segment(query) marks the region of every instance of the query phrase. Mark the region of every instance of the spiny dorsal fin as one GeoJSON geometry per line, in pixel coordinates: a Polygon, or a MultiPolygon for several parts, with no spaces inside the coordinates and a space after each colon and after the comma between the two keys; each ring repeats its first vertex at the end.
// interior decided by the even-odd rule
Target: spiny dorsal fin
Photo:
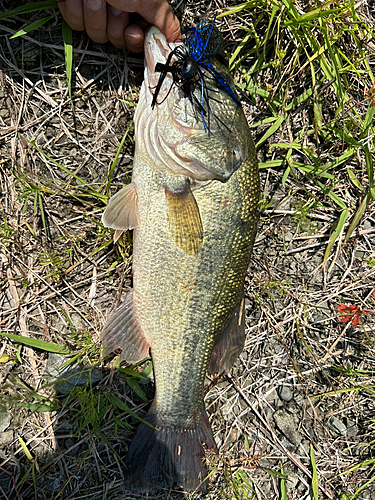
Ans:
{"type": "Polygon", "coordinates": [[[170,190],[167,186],[165,189],[167,204],[167,217],[169,230],[178,247],[179,247],[187,253],[194,255],[199,251],[202,245],[203,237],[203,228],[198,205],[187,181],[180,190],[170,190]]]}
{"type": "Polygon", "coordinates": [[[103,347],[104,356],[108,355],[117,349],[122,349],[120,359],[126,361],[131,364],[135,364],[148,356],[150,346],[139,326],[136,319],[133,308],[133,294],[131,290],[127,295],[125,300],[118,309],[117,308],[109,319],[108,319],[103,328],[100,336],[103,347]]]}
{"type": "Polygon", "coordinates": [[[109,227],[118,230],[124,231],[138,227],[139,223],[138,199],[136,186],[132,181],[132,183],[124,187],[110,199],[108,204],[102,216],[102,222],[105,227],[109,227]]]}

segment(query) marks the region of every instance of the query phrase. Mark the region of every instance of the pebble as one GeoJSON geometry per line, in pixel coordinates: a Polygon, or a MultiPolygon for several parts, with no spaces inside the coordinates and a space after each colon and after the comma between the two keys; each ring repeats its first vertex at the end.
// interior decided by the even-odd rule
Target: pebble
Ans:
{"type": "Polygon", "coordinates": [[[287,488],[289,491],[293,491],[296,487],[299,481],[299,479],[298,475],[294,472],[289,470],[285,467],[284,469],[286,477],[287,477],[287,488]]]}
{"type": "Polygon", "coordinates": [[[279,387],[278,393],[280,398],[284,401],[289,402],[293,400],[293,393],[288,386],[282,385],[284,386],[279,387]]]}
{"type": "Polygon", "coordinates": [[[11,414],[6,412],[1,412],[0,415],[0,433],[4,432],[10,425],[11,423],[11,414]]]}
{"type": "Polygon", "coordinates": [[[298,446],[301,442],[302,438],[301,435],[297,429],[297,423],[295,417],[283,409],[280,409],[275,412],[273,416],[275,423],[278,428],[284,435],[288,440],[291,443],[295,446],[298,446]]]}
{"type": "Polygon", "coordinates": [[[76,363],[63,367],[62,366],[66,362],[66,358],[62,354],[49,353],[44,375],[45,379],[49,382],[55,384],[55,388],[58,393],[64,395],[71,393],[76,386],[82,387],[91,384],[93,385],[99,382],[102,378],[102,374],[97,368],[90,368],[90,366],[79,365],[76,363]]]}
{"type": "Polygon", "coordinates": [[[334,432],[339,435],[346,436],[347,434],[347,429],[344,423],[336,417],[334,415],[328,422],[328,427],[334,432]]]}
{"type": "Polygon", "coordinates": [[[0,433],[0,448],[10,444],[13,440],[13,432],[12,430],[8,430],[0,433]]]}
{"type": "Polygon", "coordinates": [[[346,435],[349,437],[354,437],[358,434],[359,430],[359,429],[355,422],[348,419],[346,419],[346,424],[347,428],[346,431],[346,435]]]}

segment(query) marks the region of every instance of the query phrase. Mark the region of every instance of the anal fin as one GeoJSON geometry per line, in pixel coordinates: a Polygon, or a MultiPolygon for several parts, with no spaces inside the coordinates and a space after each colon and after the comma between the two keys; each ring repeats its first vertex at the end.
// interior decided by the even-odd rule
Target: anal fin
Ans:
{"type": "Polygon", "coordinates": [[[189,254],[194,255],[200,250],[203,240],[203,228],[198,205],[192,192],[188,181],[178,190],[172,190],[167,187],[165,189],[167,204],[167,217],[169,230],[177,246],[189,254]]]}
{"type": "Polygon", "coordinates": [[[104,356],[108,355],[117,349],[122,349],[120,359],[126,361],[131,364],[135,364],[148,356],[150,346],[137,323],[133,309],[133,294],[131,290],[128,294],[125,300],[118,309],[116,309],[104,326],[100,336],[103,347],[104,356]]]}
{"type": "Polygon", "coordinates": [[[243,350],[245,339],[245,313],[244,298],[236,308],[236,309],[229,323],[215,344],[212,351],[210,362],[208,368],[208,372],[211,374],[229,372],[234,362],[243,350]]]}
{"type": "Polygon", "coordinates": [[[136,185],[132,182],[124,187],[110,199],[108,204],[102,216],[102,222],[105,227],[109,227],[114,229],[118,232],[136,228],[139,224],[138,199],[136,185]]]}

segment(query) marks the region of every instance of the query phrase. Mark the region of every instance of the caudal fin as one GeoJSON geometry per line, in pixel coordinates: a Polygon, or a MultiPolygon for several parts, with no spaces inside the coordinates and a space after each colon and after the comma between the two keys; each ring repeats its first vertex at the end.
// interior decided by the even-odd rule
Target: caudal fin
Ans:
{"type": "Polygon", "coordinates": [[[217,450],[205,411],[203,410],[201,417],[196,424],[183,427],[166,426],[152,411],[145,418],[154,428],[142,423],[138,427],[136,434],[131,443],[125,461],[127,468],[125,472],[125,487],[136,493],[151,493],[170,488],[175,482],[188,491],[206,491],[206,485],[207,470],[203,460],[205,455],[204,444],[208,449],[217,450]]]}

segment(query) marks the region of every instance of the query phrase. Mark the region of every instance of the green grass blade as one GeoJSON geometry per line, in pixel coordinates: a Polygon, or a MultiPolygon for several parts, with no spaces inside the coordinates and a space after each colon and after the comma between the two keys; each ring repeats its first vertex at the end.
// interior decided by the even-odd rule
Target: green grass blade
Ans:
{"type": "Polygon", "coordinates": [[[142,390],[137,381],[131,378],[127,379],[128,386],[143,400],[143,401],[148,402],[148,400],[144,391],[142,390]]]}
{"type": "Polygon", "coordinates": [[[23,28],[16,33],[10,37],[12,39],[21,36],[30,32],[33,30],[38,28],[45,24],[46,22],[55,17],[58,15],[58,12],[47,17],[38,20],[23,28]]]}
{"type": "Polygon", "coordinates": [[[19,436],[18,438],[22,448],[25,454],[28,459],[28,460],[33,461],[33,458],[29,450],[28,449],[26,444],[23,439],[19,436]]]}
{"type": "Polygon", "coordinates": [[[349,179],[356,188],[362,191],[363,190],[363,186],[362,185],[356,176],[353,171],[350,167],[348,167],[346,168],[348,175],[349,179]]]}
{"type": "Polygon", "coordinates": [[[374,476],[356,490],[356,491],[351,498],[351,500],[355,500],[359,495],[360,493],[368,488],[373,481],[375,481],[375,474],[374,476]]]}
{"type": "Polygon", "coordinates": [[[271,161],[264,162],[260,162],[258,165],[259,169],[274,168],[282,166],[285,163],[284,160],[269,160],[271,161]]]}
{"type": "Polygon", "coordinates": [[[318,185],[326,195],[330,197],[338,206],[339,207],[344,210],[348,210],[345,204],[336,194],[332,192],[330,188],[327,187],[318,180],[317,179],[313,179],[313,180],[317,186],[318,185]]]}
{"type": "Polygon", "coordinates": [[[40,340],[28,337],[12,334],[8,334],[0,332],[0,336],[3,336],[18,343],[34,348],[54,353],[69,354],[70,352],[69,350],[63,347],[53,343],[40,340]]]}
{"type": "Polygon", "coordinates": [[[57,1],[54,0],[50,1],[43,1],[25,4],[16,8],[0,14],[0,20],[3,19],[14,16],[46,9],[57,8],[58,6],[57,1]]]}
{"type": "Polygon", "coordinates": [[[61,407],[52,404],[48,402],[43,403],[45,404],[37,403],[19,403],[19,406],[40,413],[47,412],[56,411],[61,407]]]}
{"type": "MultiPolygon", "coordinates": [[[[280,481],[280,500],[287,500],[287,496],[286,479],[284,478],[283,477],[280,481]]],[[[280,462],[280,468],[281,474],[283,474],[285,476],[284,470],[282,462],[280,462]]]]}
{"type": "Polygon", "coordinates": [[[71,100],[72,97],[71,91],[72,75],[73,51],[72,30],[67,23],[63,19],[62,28],[62,34],[64,43],[65,59],[66,74],[69,96],[71,100]]]}
{"type": "Polygon", "coordinates": [[[370,202],[371,198],[371,193],[368,193],[363,200],[360,205],[350,225],[344,240],[345,244],[351,236],[353,232],[357,226],[362,217],[370,202]]]}
{"type": "Polygon", "coordinates": [[[107,201],[107,197],[93,190],[91,186],[85,181],[81,178],[59,163],[51,158],[47,155],[36,145],[34,141],[30,141],[25,138],[21,136],[26,142],[37,150],[42,156],[62,170],[69,175],[88,188],[89,194],[92,196],[94,196],[103,201],[107,201]]]}
{"type": "Polygon", "coordinates": [[[359,468],[366,467],[364,466],[375,464],[375,458],[368,460],[355,465],[349,468],[345,471],[337,475],[339,476],[336,477],[339,477],[344,475],[355,471],[359,469],[359,468]]]}
{"type": "Polygon", "coordinates": [[[280,115],[275,121],[273,125],[270,127],[268,129],[256,145],[256,148],[258,148],[274,133],[278,130],[283,122],[284,122],[285,118],[284,116],[280,115]]]}
{"type": "Polygon", "coordinates": [[[318,483],[318,479],[316,465],[315,455],[313,446],[310,443],[310,456],[312,471],[312,482],[311,486],[312,486],[313,499],[315,500],[319,500],[318,495],[319,487],[318,483]]]}
{"type": "Polygon", "coordinates": [[[150,427],[155,429],[155,427],[146,421],[144,420],[131,410],[121,399],[114,395],[109,395],[108,398],[112,405],[127,413],[135,418],[141,422],[149,426],[150,427]]]}
{"type": "MultiPolygon", "coordinates": [[[[347,7],[342,7],[334,9],[329,10],[324,10],[324,6],[312,10],[304,14],[282,24],[285,26],[293,25],[300,26],[305,23],[309,23],[314,20],[325,17],[333,17],[333,14],[339,13],[343,11],[347,7]]],[[[332,2],[332,1],[325,5],[329,6],[332,2]]]]}
{"type": "Polygon", "coordinates": [[[252,35],[253,34],[251,30],[248,30],[248,32],[238,46],[232,55],[229,61],[229,71],[232,71],[235,65],[234,64],[235,61],[239,53],[245,45],[249,39],[252,35]]]}
{"type": "Polygon", "coordinates": [[[335,242],[343,230],[343,228],[349,213],[348,209],[344,209],[341,215],[338,223],[336,228],[334,232],[331,236],[330,240],[327,246],[323,261],[323,266],[324,266],[328,259],[332,248],[335,242]]]}
{"type": "MultiPolygon", "coordinates": [[[[309,398],[314,399],[327,396],[336,396],[339,394],[354,392],[358,393],[360,391],[365,391],[369,394],[375,394],[375,385],[356,385],[358,386],[341,389],[337,389],[316,395],[309,396],[311,397],[309,398]]],[[[344,474],[347,472],[344,472],[340,474],[344,474]]],[[[375,459],[372,460],[375,462],[375,459]]]]}
{"type": "Polygon", "coordinates": [[[374,177],[373,162],[373,158],[372,153],[369,148],[368,145],[365,145],[364,148],[366,164],[366,167],[368,176],[369,184],[371,188],[374,188],[374,177]]]}
{"type": "Polygon", "coordinates": [[[364,130],[363,135],[367,134],[367,132],[370,126],[372,125],[375,112],[375,106],[371,107],[369,107],[366,114],[364,122],[364,130]]]}
{"type": "MultiPolygon", "coordinates": [[[[107,183],[106,187],[106,191],[107,197],[109,196],[109,192],[112,179],[112,174],[117,165],[118,159],[122,150],[123,146],[125,142],[129,132],[132,124],[129,124],[122,138],[114,159],[109,170],[107,177],[106,183],[107,183]]],[[[99,192],[101,189],[104,185],[99,188],[99,192]]]]}
{"type": "Polygon", "coordinates": [[[37,200],[38,198],[38,203],[40,210],[42,221],[43,227],[46,235],[48,234],[47,225],[46,221],[42,195],[39,190],[36,194],[37,200]]]}
{"type": "Polygon", "coordinates": [[[237,14],[243,11],[243,10],[247,10],[252,8],[256,5],[256,1],[251,1],[239,5],[235,7],[229,8],[217,16],[218,19],[222,17],[227,16],[233,14],[237,14]]]}

